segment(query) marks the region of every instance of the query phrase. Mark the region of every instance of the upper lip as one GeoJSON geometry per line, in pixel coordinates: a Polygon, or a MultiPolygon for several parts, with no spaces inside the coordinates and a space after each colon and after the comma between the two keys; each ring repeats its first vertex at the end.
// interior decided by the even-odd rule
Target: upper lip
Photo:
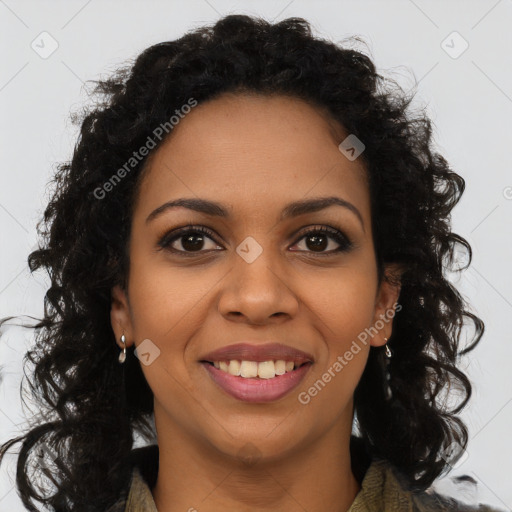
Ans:
{"type": "Polygon", "coordinates": [[[279,360],[292,361],[297,365],[309,362],[313,362],[313,356],[305,352],[283,344],[279,343],[253,344],[249,343],[238,343],[216,349],[200,358],[201,361],[215,362],[216,361],[243,360],[259,362],[274,360],[279,360]]]}

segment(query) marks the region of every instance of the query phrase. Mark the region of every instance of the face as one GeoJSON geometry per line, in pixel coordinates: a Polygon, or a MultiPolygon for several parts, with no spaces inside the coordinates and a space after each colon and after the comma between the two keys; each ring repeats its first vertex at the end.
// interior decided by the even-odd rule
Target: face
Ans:
{"type": "MultiPolygon", "coordinates": [[[[114,287],[111,317],[117,340],[124,332],[128,345],[135,343],[142,355],[142,369],[153,394],[158,437],[172,433],[220,454],[235,455],[248,443],[256,446],[260,457],[276,457],[302,449],[331,432],[350,428],[353,416],[353,393],[365,367],[370,345],[383,345],[391,333],[391,320],[361,343],[363,333],[392,309],[400,291],[384,281],[379,287],[373,242],[369,192],[361,159],[350,161],[337,147],[347,134],[318,109],[298,99],[281,96],[270,97],[228,94],[195,107],[175,126],[170,138],[153,154],[142,181],[133,214],[129,252],[130,266],[127,291],[114,287]],[[296,383],[294,388],[276,399],[243,389],[244,399],[232,395],[211,376],[223,370],[203,361],[210,352],[242,341],[260,347],[272,342],[307,353],[311,361],[299,369],[302,377],[295,381],[285,374],[274,378],[296,383]],[[199,199],[220,204],[214,211],[198,211],[181,206],[162,206],[182,198],[199,199]],[[285,208],[292,203],[334,197],[342,200],[315,211],[285,208]]],[[[262,379],[273,389],[278,387],[270,379],[262,379]]]]}

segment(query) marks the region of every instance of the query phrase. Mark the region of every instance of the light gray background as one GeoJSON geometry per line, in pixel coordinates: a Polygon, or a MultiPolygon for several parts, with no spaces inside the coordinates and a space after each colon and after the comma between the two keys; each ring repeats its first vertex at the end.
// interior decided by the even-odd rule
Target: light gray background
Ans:
{"type": "MultiPolygon", "coordinates": [[[[435,144],[454,169],[465,178],[467,189],[452,216],[454,230],[470,242],[474,251],[473,265],[460,276],[451,277],[459,290],[487,325],[481,345],[463,361],[475,386],[474,399],[462,415],[469,425],[471,438],[465,462],[436,485],[441,490],[454,493],[460,499],[474,499],[473,495],[454,488],[449,477],[464,473],[478,480],[478,498],[507,510],[512,510],[512,387],[511,383],[512,251],[512,181],[511,162],[512,76],[510,54],[512,47],[512,0],[448,1],[408,0],[384,1],[232,1],[222,0],[160,1],[28,1],[0,0],[0,24],[2,63],[0,74],[1,136],[0,230],[2,242],[0,273],[0,317],[16,314],[42,315],[45,275],[30,276],[25,259],[36,243],[35,227],[47,199],[46,186],[55,163],[70,158],[77,132],[69,120],[69,113],[89,100],[83,82],[107,74],[151,44],[178,37],[186,31],[231,12],[257,14],[272,20],[301,15],[312,23],[317,34],[338,41],[347,36],[360,35],[368,43],[378,70],[399,81],[406,90],[418,83],[418,93],[414,105],[425,106],[435,125],[435,144]],[[455,30],[470,46],[457,59],[449,55],[441,44],[455,30]],[[40,35],[45,30],[58,42],[58,49],[45,60],[31,48],[31,43],[50,48],[50,40],[40,35]]],[[[0,360],[5,378],[0,387],[0,442],[14,435],[30,411],[22,410],[19,398],[22,354],[31,344],[31,331],[11,327],[0,342],[0,360]]],[[[10,455],[0,467],[0,512],[20,512],[24,510],[13,486],[15,455],[10,455]]],[[[463,41],[452,35],[444,44],[452,47],[452,54],[462,48],[463,41]]]]}

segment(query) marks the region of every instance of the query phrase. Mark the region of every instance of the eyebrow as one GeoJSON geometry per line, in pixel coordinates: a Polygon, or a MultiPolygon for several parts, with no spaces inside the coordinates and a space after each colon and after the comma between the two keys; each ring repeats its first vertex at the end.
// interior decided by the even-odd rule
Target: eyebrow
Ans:
{"type": "MultiPolygon", "coordinates": [[[[305,214],[317,212],[332,206],[339,206],[347,209],[356,215],[365,231],[364,221],[360,212],[353,204],[341,198],[335,196],[307,199],[292,202],[285,206],[280,217],[280,221],[293,217],[305,214]]],[[[207,215],[225,218],[230,218],[230,214],[224,205],[217,202],[199,198],[181,198],[169,201],[152,211],[146,219],[146,224],[153,220],[167,210],[174,208],[181,207],[196,211],[207,215]]]]}

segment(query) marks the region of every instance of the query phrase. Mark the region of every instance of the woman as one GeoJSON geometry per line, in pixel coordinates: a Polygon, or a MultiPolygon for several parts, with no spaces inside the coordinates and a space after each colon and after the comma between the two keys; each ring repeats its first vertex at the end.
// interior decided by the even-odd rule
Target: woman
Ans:
{"type": "Polygon", "coordinates": [[[97,84],[100,101],[82,120],[81,134],[71,162],[61,165],[55,178],[56,190],[44,214],[43,245],[29,256],[30,269],[47,268],[51,278],[36,348],[27,355],[35,365],[35,391],[44,409],[40,424],[4,445],[3,452],[22,440],[17,476],[18,489],[28,510],[39,500],[59,511],[257,511],[474,510],[427,489],[461,456],[469,435],[458,415],[471,396],[471,382],[457,367],[458,356],[471,350],[483,335],[483,322],[467,310],[461,296],[443,275],[458,244],[472,254],[468,242],[450,230],[449,214],[463,192],[465,183],[431,147],[431,121],[407,113],[411,98],[380,76],[368,56],[313,37],[305,20],[292,18],[276,24],[235,14],[174,41],[154,45],[143,52],[132,66],[97,84]],[[39,453],[39,469],[55,486],[47,496],[34,486],[26,466],[39,453]],[[475,323],[475,338],[468,348],[458,344],[464,318],[475,323]],[[441,400],[449,385],[463,390],[457,407],[448,410],[441,400]],[[157,444],[132,449],[136,433],[151,441],[153,417],[157,444]]]}

